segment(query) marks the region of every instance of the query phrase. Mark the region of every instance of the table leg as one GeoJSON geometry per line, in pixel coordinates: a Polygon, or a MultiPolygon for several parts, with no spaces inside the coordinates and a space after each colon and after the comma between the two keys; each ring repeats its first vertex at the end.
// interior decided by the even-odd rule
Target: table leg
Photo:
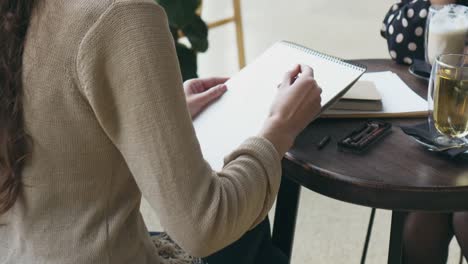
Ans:
{"type": "Polygon", "coordinates": [[[369,247],[370,239],[373,227],[375,217],[376,209],[377,208],[372,208],[368,226],[365,242],[362,255],[361,258],[361,264],[365,264],[367,255],[368,247],[369,247]]]}
{"type": "Polygon", "coordinates": [[[297,214],[300,194],[300,185],[286,178],[283,170],[283,175],[279,192],[277,201],[273,229],[273,237],[272,235],[273,242],[289,259],[291,258],[297,214]]]}
{"type": "Polygon", "coordinates": [[[389,247],[388,264],[401,264],[403,255],[403,232],[406,215],[406,212],[394,211],[392,213],[391,230],[389,247]]]}

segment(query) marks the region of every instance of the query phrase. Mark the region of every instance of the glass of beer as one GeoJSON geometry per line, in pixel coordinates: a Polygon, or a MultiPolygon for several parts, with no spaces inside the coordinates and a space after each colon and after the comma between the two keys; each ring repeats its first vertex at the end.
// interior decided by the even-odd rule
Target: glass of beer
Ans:
{"type": "Polygon", "coordinates": [[[429,86],[428,100],[429,104],[429,122],[434,141],[436,143],[443,146],[454,147],[458,146],[462,147],[468,144],[468,54],[444,54],[437,57],[433,66],[429,86]]]}

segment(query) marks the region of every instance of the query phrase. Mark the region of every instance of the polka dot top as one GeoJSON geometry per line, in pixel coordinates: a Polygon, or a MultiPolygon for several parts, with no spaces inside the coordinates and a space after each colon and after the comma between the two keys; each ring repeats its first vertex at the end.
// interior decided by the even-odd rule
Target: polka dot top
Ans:
{"type": "MultiPolygon", "coordinates": [[[[385,17],[381,30],[381,34],[387,41],[389,52],[392,59],[394,59],[397,63],[412,64],[415,59],[424,60],[425,53],[424,48],[424,34],[426,21],[428,14],[428,9],[431,4],[429,0],[402,0],[402,1],[393,5],[385,17]]],[[[468,6],[468,0],[458,0],[456,3],[468,6]]]]}

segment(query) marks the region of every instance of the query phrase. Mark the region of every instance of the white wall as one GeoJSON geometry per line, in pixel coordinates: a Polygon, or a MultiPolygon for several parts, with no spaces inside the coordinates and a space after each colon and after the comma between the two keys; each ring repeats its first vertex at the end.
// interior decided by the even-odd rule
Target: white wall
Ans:
{"type": "MultiPolygon", "coordinates": [[[[398,0],[342,0],[338,1],[318,0],[242,0],[242,5],[247,61],[251,61],[270,45],[279,40],[289,40],[329,54],[349,59],[360,58],[388,58],[385,41],[380,35],[379,31],[385,14],[389,7],[398,0]]],[[[200,55],[200,68],[199,72],[201,76],[216,75],[229,75],[237,71],[237,52],[234,26],[228,24],[227,26],[210,30],[210,48],[207,53],[200,55]]],[[[203,17],[206,21],[212,21],[232,14],[232,0],[204,0],[203,17]]]]}

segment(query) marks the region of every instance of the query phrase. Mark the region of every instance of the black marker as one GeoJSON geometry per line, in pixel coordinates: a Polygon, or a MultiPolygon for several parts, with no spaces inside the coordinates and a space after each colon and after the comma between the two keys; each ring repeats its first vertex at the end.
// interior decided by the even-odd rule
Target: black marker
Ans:
{"type": "Polygon", "coordinates": [[[320,151],[323,148],[330,142],[331,138],[330,136],[325,136],[317,145],[317,147],[320,151]]]}
{"type": "Polygon", "coordinates": [[[373,132],[380,127],[376,124],[368,124],[370,123],[366,124],[367,127],[359,133],[356,135],[352,137],[352,141],[355,142],[359,141],[360,140],[367,135],[372,133],[373,132]]]}
{"type": "Polygon", "coordinates": [[[376,130],[365,138],[362,139],[357,143],[359,148],[360,146],[361,148],[365,146],[369,143],[374,140],[378,137],[385,131],[385,127],[382,127],[376,130]]]}

